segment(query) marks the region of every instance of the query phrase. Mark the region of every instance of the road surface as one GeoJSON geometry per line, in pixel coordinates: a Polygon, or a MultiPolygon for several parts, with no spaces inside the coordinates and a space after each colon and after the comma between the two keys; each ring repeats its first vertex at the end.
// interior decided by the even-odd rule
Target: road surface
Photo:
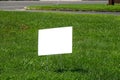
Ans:
{"type": "Polygon", "coordinates": [[[3,10],[19,10],[20,8],[20,10],[24,9],[25,6],[34,5],[45,5],[58,4],[107,4],[107,1],[0,1],[0,9],[3,10]]]}
{"type": "MultiPolygon", "coordinates": [[[[105,1],[0,1],[0,10],[11,11],[26,11],[24,8],[25,6],[36,5],[45,5],[60,4],[106,4],[109,2],[105,1]]],[[[80,11],[76,12],[66,11],[45,11],[41,10],[43,11],[39,10],[40,11],[36,10],[27,10],[28,13],[29,12],[59,12],[60,14],[60,12],[64,13],[62,12],[69,13],[84,14],[109,14],[120,15],[120,12],[97,12],[91,11],[93,12],[89,11],[80,11]]]]}

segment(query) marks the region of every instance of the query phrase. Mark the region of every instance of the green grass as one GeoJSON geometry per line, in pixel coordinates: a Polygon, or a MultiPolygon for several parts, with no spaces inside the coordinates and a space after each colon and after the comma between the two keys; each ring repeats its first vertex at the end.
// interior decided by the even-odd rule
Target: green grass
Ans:
{"type": "Polygon", "coordinates": [[[120,80],[120,16],[109,15],[81,14],[70,14],[60,13],[45,13],[23,12],[8,12],[0,11],[0,79],[3,80],[120,80]],[[43,56],[41,57],[37,55],[38,33],[38,29],[61,27],[62,26],[73,26],[73,54],[59,55],[43,56]]]}
{"type": "Polygon", "coordinates": [[[120,5],[119,4],[115,4],[113,7],[113,5],[101,4],[61,4],[57,5],[48,5],[42,6],[38,5],[34,6],[29,6],[25,9],[32,10],[52,10],[65,11],[106,11],[115,12],[119,12],[120,10],[120,5]]]}

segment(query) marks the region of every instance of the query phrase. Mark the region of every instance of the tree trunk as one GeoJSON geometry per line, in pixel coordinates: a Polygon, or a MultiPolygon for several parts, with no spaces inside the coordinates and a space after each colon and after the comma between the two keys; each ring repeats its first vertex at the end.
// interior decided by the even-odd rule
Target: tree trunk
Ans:
{"type": "Polygon", "coordinates": [[[115,0],[114,2],[114,0],[109,0],[109,5],[114,5],[115,0]]]}

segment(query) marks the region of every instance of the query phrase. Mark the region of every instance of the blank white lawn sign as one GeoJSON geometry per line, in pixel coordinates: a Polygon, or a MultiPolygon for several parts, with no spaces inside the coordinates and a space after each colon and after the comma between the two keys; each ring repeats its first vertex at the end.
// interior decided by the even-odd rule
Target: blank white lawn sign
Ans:
{"type": "Polygon", "coordinates": [[[39,30],[38,35],[38,54],[39,56],[46,55],[61,54],[73,53],[72,52],[72,27],[70,26],[71,27],[67,27],[57,28],[45,29],[39,30]]]}

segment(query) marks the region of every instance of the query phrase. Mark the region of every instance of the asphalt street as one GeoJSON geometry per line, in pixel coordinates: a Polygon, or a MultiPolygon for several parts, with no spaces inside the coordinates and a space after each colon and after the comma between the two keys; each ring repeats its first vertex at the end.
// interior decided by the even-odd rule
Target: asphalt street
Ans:
{"type": "Polygon", "coordinates": [[[62,1],[58,0],[60,1],[0,1],[0,9],[3,10],[20,10],[24,9],[25,6],[34,5],[45,5],[58,4],[107,4],[107,1],[62,1]]]}
{"type": "Polygon", "coordinates": [[[0,10],[11,11],[20,11],[35,12],[54,12],[52,13],[57,12],[62,13],[60,12],[64,13],[68,13],[81,14],[107,14],[120,15],[120,12],[102,12],[88,11],[79,11],[75,12],[69,11],[50,11],[36,10],[25,10],[24,7],[32,5],[46,5],[61,4],[106,4],[109,2],[105,1],[0,1],[0,10]]]}

